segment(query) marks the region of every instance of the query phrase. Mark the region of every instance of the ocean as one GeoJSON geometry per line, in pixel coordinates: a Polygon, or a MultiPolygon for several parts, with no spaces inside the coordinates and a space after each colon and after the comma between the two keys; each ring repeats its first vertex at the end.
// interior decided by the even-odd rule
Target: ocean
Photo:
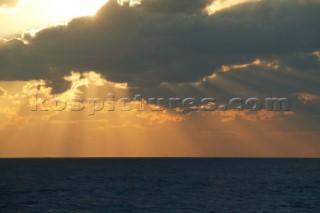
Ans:
{"type": "Polygon", "coordinates": [[[117,212],[243,212],[286,212],[291,213],[320,212],[320,159],[287,159],[223,158],[121,158],[71,159],[0,159],[0,213],[13,212],[117,212]]]}

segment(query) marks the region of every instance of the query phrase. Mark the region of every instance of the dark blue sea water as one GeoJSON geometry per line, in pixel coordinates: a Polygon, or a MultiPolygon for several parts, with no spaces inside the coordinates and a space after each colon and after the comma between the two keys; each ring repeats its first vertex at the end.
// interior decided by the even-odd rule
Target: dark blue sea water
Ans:
{"type": "Polygon", "coordinates": [[[313,212],[320,212],[320,159],[182,159],[151,159],[146,158],[138,159],[126,159],[0,159],[0,212],[125,212],[272,212],[286,212],[290,213],[313,212]]]}

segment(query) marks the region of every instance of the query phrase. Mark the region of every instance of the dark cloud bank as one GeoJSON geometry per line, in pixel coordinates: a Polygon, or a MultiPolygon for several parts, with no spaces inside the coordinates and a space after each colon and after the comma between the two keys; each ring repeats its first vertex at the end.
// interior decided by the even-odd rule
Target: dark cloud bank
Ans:
{"type": "MultiPolygon", "coordinates": [[[[317,71],[320,67],[318,58],[311,53],[320,49],[320,5],[317,1],[279,0],[269,0],[245,4],[221,11],[209,17],[203,10],[210,0],[144,0],[140,6],[133,7],[121,6],[112,0],[99,10],[95,17],[86,17],[74,19],[68,25],[49,28],[41,31],[34,37],[25,34],[26,44],[19,40],[14,40],[0,44],[0,80],[20,80],[43,79],[58,82],[72,70],[82,71],[93,70],[101,73],[108,79],[115,82],[128,82],[130,86],[145,87],[156,86],[163,82],[195,82],[211,74],[225,64],[236,64],[247,63],[257,58],[268,60],[276,60],[302,72],[309,72],[318,77],[317,71]]],[[[258,79],[263,84],[264,79],[258,79]]]]}

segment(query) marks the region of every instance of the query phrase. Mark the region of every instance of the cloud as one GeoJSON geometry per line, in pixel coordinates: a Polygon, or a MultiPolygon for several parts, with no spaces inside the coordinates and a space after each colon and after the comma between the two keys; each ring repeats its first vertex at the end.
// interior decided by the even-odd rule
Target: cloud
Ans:
{"type": "Polygon", "coordinates": [[[206,6],[208,6],[212,0],[186,0],[182,1],[162,0],[143,0],[141,6],[140,4],[140,8],[149,12],[155,12],[159,13],[159,12],[168,14],[183,13],[192,14],[202,12],[206,6]]]}
{"type": "Polygon", "coordinates": [[[315,94],[303,93],[297,93],[296,95],[298,99],[299,100],[303,102],[303,103],[307,103],[313,101],[320,101],[320,95],[315,94]]]}
{"type": "Polygon", "coordinates": [[[265,60],[281,60],[293,67],[301,70],[308,69],[311,73],[319,67],[319,62],[313,53],[320,49],[320,33],[317,21],[320,17],[320,4],[315,1],[286,0],[282,1],[271,0],[238,5],[210,16],[201,12],[207,5],[209,1],[176,1],[144,0],[140,5],[133,7],[121,6],[114,1],[110,1],[93,17],[84,17],[75,19],[65,26],[57,26],[42,30],[32,36],[26,33],[22,41],[18,39],[2,42],[0,50],[0,80],[20,80],[43,79],[51,81],[55,88],[63,86],[63,77],[73,70],[83,72],[89,70],[94,70],[114,82],[128,82],[128,87],[156,87],[165,82],[174,83],[195,82],[212,75],[213,71],[227,64],[246,64],[258,58],[265,60]]]}
{"type": "Polygon", "coordinates": [[[16,6],[17,6],[20,1],[21,0],[0,0],[0,8],[4,7],[5,8],[12,8],[16,6]]]}
{"type": "Polygon", "coordinates": [[[7,95],[7,91],[1,87],[0,88],[0,98],[2,96],[6,96],[7,95]]]}
{"type": "Polygon", "coordinates": [[[291,116],[295,113],[291,112],[272,112],[264,110],[261,110],[261,111],[253,113],[252,112],[242,111],[232,111],[220,112],[222,122],[229,122],[234,121],[237,119],[243,119],[245,120],[255,122],[253,121],[270,120],[274,120],[285,119],[289,116],[291,116]]]}
{"type": "Polygon", "coordinates": [[[213,14],[222,10],[234,7],[238,5],[248,3],[254,2],[258,2],[261,0],[214,0],[211,5],[210,5],[205,9],[207,10],[209,14],[213,14]]]}

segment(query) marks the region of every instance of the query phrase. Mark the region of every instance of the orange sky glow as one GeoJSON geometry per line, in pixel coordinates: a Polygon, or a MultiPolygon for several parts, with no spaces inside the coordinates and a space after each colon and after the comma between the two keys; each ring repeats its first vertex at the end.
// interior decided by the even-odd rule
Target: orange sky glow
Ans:
{"type": "MultiPolygon", "coordinates": [[[[86,109],[78,112],[67,111],[32,111],[32,95],[37,93],[44,97],[51,99],[69,100],[76,97],[105,99],[108,93],[112,93],[117,97],[130,97],[148,89],[143,90],[130,84],[130,78],[126,81],[109,80],[107,75],[102,75],[99,70],[78,71],[73,69],[62,80],[65,86],[63,91],[56,92],[54,87],[49,80],[34,79],[30,80],[0,80],[0,158],[23,157],[316,157],[320,157],[320,136],[318,119],[319,115],[312,115],[312,120],[293,106],[291,112],[278,112],[263,110],[257,112],[248,110],[240,111],[233,110],[208,112],[200,111],[186,113],[178,111],[120,111],[99,110],[91,116],[86,109]]],[[[161,89],[174,97],[187,96],[189,90],[204,97],[215,97],[222,92],[228,98],[243,94],[254,94],[264,97],[272,96],[264,92],[257,92],[247,77],[240,77],[255,69],[261,70],[261,77],[277,83],[281,82],[284,88],[293,86],[296,82],[290,82],[289,78],[298,78],[305,82],[314,81],[311,71],[300,72],[271,57],[267,58],[252,57],[244,63],[240,62],[230,63],[226,60],[220,68],[212,70],[212,74],[199,78],[193,82],[161,82],[161,89]],[[280,81],[276,75],[282,71],[289,77],[280,81]]],[[[40,0],[25,0],[14,6],[5,6],[0,9],[0,24],[2,28],[0,35],[0,48],[10,51],[14,46],[10,46],[13,37],[23,40],[23,32],[33,32],[35,36],[42,29],[60,24],[65,24],[73,18],[83,16],[93,16],[108,0],[74,1],[40,0]]],[[[259,2],[260,1],[217,1],[202,9],[209,15],[214,16],[222,11],[242,4],[259,2]]],[[[307,91],[298,91],[289,98],[296,97],[300,105],[306,106],[311,102],[320,101],[319,94],[307,91]]],[[[154,80],[152,75],[145,74],[145,80],[154,80]]],[[[319,49],[313,53],[312,58],[319,57],[319,49]]],[[[13,60],[13,54],[6,57],[7,61],[13,60]]],[[[319,105],[311,109],[319,112],[319,105]]],[[[285,93],[281,89],[279,96],[285,93]]],[[[1,69],[0,76],[5,76],[1,69]]],[[[136,0],[132,5],[140,3],[136,0]]],[[[0,51],[0,64],[2,55],[0,51]]]]}

